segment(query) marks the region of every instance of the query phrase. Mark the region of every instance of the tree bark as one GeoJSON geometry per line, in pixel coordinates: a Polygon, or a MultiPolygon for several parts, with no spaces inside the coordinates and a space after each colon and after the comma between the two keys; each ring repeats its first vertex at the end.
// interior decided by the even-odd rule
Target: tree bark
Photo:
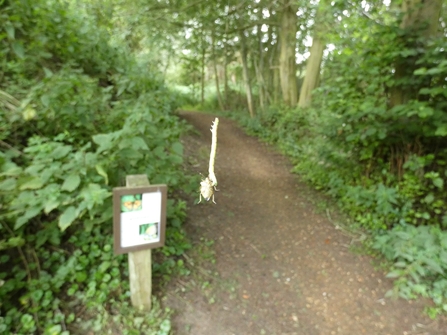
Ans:
{"type": "MultiPolygon", "coordinates": [[[[265,108],[265,86],[263,73],[264,69],[264,53],[262,39],[261,23],[257,27],[257,36],[258,40],[259,52],[258,63],[255,62],[255,67],[259,91],[259,103],[261,110],[265,108]]],[[[262,19],[262,10],[258,10],[258,18],[260,22],[262,19]]]]}
{"type": "MultiPolygon", "coordinates": [[[[229,91],[228,80],[228,60],[227,49],[226,51],[225,49],[224,67],[224,98],[226,102],[226,107],[228,108],[229,91]]],[[[226,49],[226,47],[224,48],[226,49]]]]}
{"type": "Polygon", "coordinates": [[[203,44],[203,38],[202,41],[202,53],[201,72],[201,104],[203,107],[204,103],[204,96],[205,78],[205,48],[203,44]]]}
{"type": "Polygon", "coordinates": [[[323,40],[318,37],[314,37],[310,51],[310,55],[307,61],[304,80],[300,92],[298,106],[303,108],[310,106],[312,99],[312,92],[317,86],[319,82],[320,70],[323,54],[325,48],[325,44],[323,40]]]}
{"type": "Polygon", "coordinates": [[[215,50],[215,40],[214,31],[213,29],[211,36],[212,42],[211,40],[212,48],[212,59],[214,71],[215,78],[216,92],[218,100],[219,107],[221,111],[224,111],[224,106],[221,93],[220,90],[219,78],[219,74],[217,70],[217,64],[215,50]]]}
{"type": "Polygon", "coordinates": [[[323,54],[326,45],[324,35],[327,30],[328,24],[327,20],[329,11],[331,10],[331,6],[328,4],[328,0],[321,0],[316,14],[313,32],[313,42],[310,51],[310,55],[307,61],[304,80],[301,87],[298,106],[304,108],[310,106],[312,101],[312,91],[318,87],[320,76],[320,71],[323,54]]]}
{"type": "Polygon", "coordinates": [[[290,106],[295,106],[297,102],[296,64],[296,60],[295,51],[296,43],[297,21],[296,10],[290,1],[284,0],[283,3],[283,8],[281,16],[281,27],[279,32],[280,46],[280,79],[283,99],[284,103],[290,106]]]}
{"type": "Polygon", "coordinates": [[[242,30],[241,29],[239,34],[240,40],[240,49],[242,61],[243,71],[243,78],[245,86],[246,91],[248,108],[250,116],[251,117],[253,118],[255,114],[251,84],[250,85],[249,72],[247,58],[247,53],[245,39],[244,31],[242,30]]]}

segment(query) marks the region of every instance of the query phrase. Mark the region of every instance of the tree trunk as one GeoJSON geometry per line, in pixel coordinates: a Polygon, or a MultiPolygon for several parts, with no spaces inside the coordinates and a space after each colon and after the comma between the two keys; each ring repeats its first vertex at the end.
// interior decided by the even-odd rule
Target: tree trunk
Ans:
{"type": "MultiPolygon", "coordinates": [[[[257,25],[257,34],[259,49],[259,60],[258,64],[255,63],[256,67],[255,67],[257,79],[259,90],[259,103],[261,110],[264,109],[265,105],[265,85],[263,76],[264,66],[264,53],[262,39],[262,37],[261,24],[257,25]]],[[[259,15],[258,17],[259,21],[262,21],[262,10],[259,10],[259,15]]]]}
{"type": "Polygon", "coordinates": [[[314,37],[312,45],[310,51],[310,55],[307,61],[304,80],[300,92],[298,107],[304,107],[302,108],[310,106],[311,102],[312,92],[317,86],[319,82],[320,70],[323,53],[325,48],[325,44],[322,39],[318,37],[314,37]]]}
{"type": "Polygon", "coordinates": [[[217,70],[217,66],[215,50],[215,40],[214,31],[213,29],[211,39],[213,40],[211,41],[212,47],[212,57],[215,79],[216,88],[216,92],[218,100],[219,107],[221,111],[224,111],[224,106],[220,90],[219,78],[219,74],[217,70]]]}
{"type": "Polygon", "coordinates": [[[303,108],[311,105],[312,99],[312,91],[318,87],[320,76],[320,71],[323,54],[326,45],[324,36],[330,24],[327,20],[332,20],[332,15],[328,15],[332,9],[332,8],[328,0],[320,0],[319,6],[316,14],[313,32],[313,42],[310,51],[310,55],[307,61],[304,80],[301,87],[298,106],[303,108]]]}
{"type": "Polygon", "coordinates": [[[245,86],[247,98],[247,102],[250,115],[253,118],[255,114],[254,106],[253,101],[252,90],[249,78],[249,72],[247,59],[247,55],[245,39],[244,31],[240,29],[240,35],[239,33],[240,40],[241,56],[242,60],[243,72],[243,78],[245,86]]]}
{"type": "Polygon", "coordinates": [[[228,107],[229,99],[229,95],[228,76],[228,37],[227,33],[228,29],[228,20],[226,23],[225,33],[224,52],[225,53],[224,60],[224,97],[226,104],[227,109],[228,107]]]}
{"type": "Polygon", "coordinates": [[[205,78],[205,48],[202,43],[202,53],[201,72],[201,104],[203,107],[204,103],[204,96],[205,78]]]}
{"type": "Polygon", "coordinates": [[[227,52],[225,49],[224,67],[224,98],[226,102],[226,107],[228,108],[229,91],[228,80],[228,59],[227,52]]]}
{"type": "Polygon", "coordinates": [[[276,38],[273,37],[274,32],[274,28],[271,27],[269,37],[269,59],[268,57],[269,66],[268,89],[270,93],[270,103],[274,104],[278,103],[281,92],[280,82],[279,77],[279,44],[276,38]],[[275,45],[271,45],[271,41],[276,41],[275,45]]]}
{"type": "MultiPolygon", "coordinates": [[[[439,19],[442,6],[442,0],[403,0],[401,9],[404,14],[400,27],[404,32],[403,38],[405,42],[407,36],[416,34],[420,38],[425,41],[436,35],[439,27],[439,19]]],[[[407,103],[412,97],[417,96],[417,92],[419,88],[398,84],[391,88],[390,92],[390,107],[407,103]]],[[[413,59],[407,58],[400,58],[396,60],[394,78],[397,83],[407,76],[411,76],[416,68],[416,59],[414,56],[413,59]]],[[[408,47],[412,46],[407,44],[408,47]]]]}
{"type": "Polygon", "coordinates": [[[280,79],[283,99],[284,103],[290,106],[295,106],[297,102],[296,66],[296,60],[295,51],[296,43],[297,21],[296,10],[288,0],[285,0],[281,17],[281,27],[279,32],[280,48],[280,79]]]}

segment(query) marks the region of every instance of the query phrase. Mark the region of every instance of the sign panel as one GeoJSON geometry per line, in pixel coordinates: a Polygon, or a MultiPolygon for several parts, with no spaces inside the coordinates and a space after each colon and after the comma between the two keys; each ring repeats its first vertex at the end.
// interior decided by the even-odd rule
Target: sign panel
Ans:
{"type": "Polygon", "coordinates": [[[114,250],[115,254],[121,254],[139,250],[157,248],[165,245],[166,214],[167,196],[167,185],[152,185],[151,186],[135,187],[119,187],[113,189],[114,227],[114,250]]]}

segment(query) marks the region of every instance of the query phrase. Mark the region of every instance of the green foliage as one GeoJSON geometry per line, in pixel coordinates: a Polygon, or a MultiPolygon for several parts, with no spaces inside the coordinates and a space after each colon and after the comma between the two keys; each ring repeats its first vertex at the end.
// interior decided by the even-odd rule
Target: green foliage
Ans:
{"type": "Polygon", "coordinates": [[[373,247],[378,250],[389,260],[393,263],[391,270],[387,276],[390,278],[396,278],[395,283],[395,289],[388,294],[397,294],[406,299],[414,299],[418,296],[431,298],[435,302],[435,307],[431,307],[428,311],[430,316],[435,317],[438,313],[447,312],[447,232],[435,226],[422,226],[416,227],[409,225],[397,226],[386,234],[377,236],[373,247]]]}
{"type": "Polygon", "coordinates": [[[177,257],[190,247],[182,227],[186,207],[184,202],[175,199],[172,194],[181,188],[189,192],[190,182],[181,169],[183,150],[179,137],[186,127],[172,112],[186,99],[179,93],[172,93],[163,85],[157,72],[148,72],[148,64],[137,60],[123,44],[112,48],[109,33],[86,8],[57,1],[26,1],[0,3],[0,16],[5,25],[0,28],[0,118],[0,201],[1,205],[0,248],[3,253],[0,259],[0,332],[7,334],[71,334],[94,329],[97,333],[119,332],[125,334],[170,334],[169,311],[163,310],[155,300],[152,313],[144,314],[130,308],[128,282],[127,257],[112,255],[112,187],[123,185],[126,174],[146,173],[151,183],[168,183],[170,192],[167,213],[167,245],[154,253],[156,274],[160,280],[180,266],[177,257]]]}
{"type": "Polygon", "coordinates": [[[429,311],[432,316],[447,309],[445,292],[446,286],[446,244],[447,214],[446,210],[447,152],[447,104],[445,99],[447,70],[446,55],[447,43],[444,37],[429,40],[418,38],[414,32],[403,32],[395,25],[368,25],[357,17],[345,29],[356,27],[357,31],[346,31],[346,37],[336,37],[336,51],[329,54],[322,72],[322,85],[313,92],[313,107],[305,109],[272,108],[251,120],[238,113],[233,114],[251,133],[275,144],[293,160],[295,171],[312,184],[337,199],[341,209],[352,217],[356,225],[377,237],[375,247],[394,264],[390,277],[396,277],[396,289],[404,298],[413,298],[419,295],[432,298],[437,307],[429,311]],[[401,93],[403,100],[396,104],[396,92],[401,93]]]}

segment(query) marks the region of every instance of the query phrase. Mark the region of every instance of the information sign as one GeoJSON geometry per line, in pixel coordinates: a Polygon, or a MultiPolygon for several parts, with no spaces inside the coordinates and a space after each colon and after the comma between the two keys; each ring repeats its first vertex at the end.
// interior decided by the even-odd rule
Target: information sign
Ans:
{"type": "Polygon", "coordinates": [[[132,187],[118,187],[113,189],[114,227],[114,250],[115,254],[121,254],[144,249],[151,249],[164,246],[165,242],[167,190],[167,185],[150,185],[152,186],[132,187]]]}

